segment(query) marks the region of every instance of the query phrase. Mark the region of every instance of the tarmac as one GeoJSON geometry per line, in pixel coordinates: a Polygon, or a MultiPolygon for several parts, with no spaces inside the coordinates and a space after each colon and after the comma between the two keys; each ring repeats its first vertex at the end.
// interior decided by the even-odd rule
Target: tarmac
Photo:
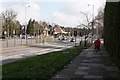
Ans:
{"type": "Polygon", "coordinates": [[[97,52],[94,51],[94,46],[89,47],[91,48],[86,49],[71,61],[69,62],[71,63],[65,66],[64,67],[61,71],[57,72],[50,80],[120,80],[120,71],[113,61],[112,60],[112,59],[108,53],[106,51],[103,45],[102,43],[101,48],[101,50],[97,52]]]}
{"type": "MultiPolygon", "coordinates": [[[[18,60],[26,58],[32,56],[40,55],[55,51],[57,51],[69,48],[75,45],[73,44],[75,43],[72,43],[68,42],[70,43],[64,42],[66,43],[62,42],[60,42],[56,43],[58,42],[54,43],[56,42],[52,43],[47,42],[43,44],[35,44],[24,46],[9,47],[4,48],[0,48],[1,55],[0,58],[0,65],[12,62],[18,60]]],[[[79,45],[79,43],[76,44],[79,45]]]]}

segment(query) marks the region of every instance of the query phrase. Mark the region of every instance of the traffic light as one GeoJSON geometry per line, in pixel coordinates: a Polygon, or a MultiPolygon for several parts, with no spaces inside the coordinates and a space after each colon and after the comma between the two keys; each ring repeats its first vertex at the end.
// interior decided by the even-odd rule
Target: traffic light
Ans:
{"type": "Polygon", "coordinates": [[[82,33],[80,32],[79,36],[82,36],[82,33]]]}
{"type": "Polygon", "coordinates": [[[74,35],[76,38],[77,34],[77,31],[74,31],[74,35]]]}
{"type": "Polygon", "coordinates": [[[49,27],[52,27],[50,24],[49,27]]]}

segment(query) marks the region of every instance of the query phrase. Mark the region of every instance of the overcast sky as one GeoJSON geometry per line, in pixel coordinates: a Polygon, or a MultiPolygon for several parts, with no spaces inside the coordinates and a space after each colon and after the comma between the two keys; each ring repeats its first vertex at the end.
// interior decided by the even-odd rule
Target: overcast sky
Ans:
{"type": "Polygon", "coordinates": [[[6,10],[10,10],[10,9],[15,11],[17,14],[17,20],[20,21],[21,24],[25,24],[25,6],[26,8],[26,21],[29,22],[27,21],[31,18],[36,20],[37,21],[45,21],[50,23],[54,23],[58,24],[62,26],[69,26],[73,27],[79,25],[77,24],[80,24],[78,23],[83,21],[83,18],[81,14],[79,13],[81,12],[85,12],[89,13],[89,17],[92,18],[92,12],[93,8],[92,5],[94,5],[94,15],[97,15],[97,12],[99,8],[104,6],[106,0],[0,0],[0,13],[6,10]],[[88,6],[89,3],[92,6],[88,6]],[[29,6],[31,7],[28,7],[29,6]]]}

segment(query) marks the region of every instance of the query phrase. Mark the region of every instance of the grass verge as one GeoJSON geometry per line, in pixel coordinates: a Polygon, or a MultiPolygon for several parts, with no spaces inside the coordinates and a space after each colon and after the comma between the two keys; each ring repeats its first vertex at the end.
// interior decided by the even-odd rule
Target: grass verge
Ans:
{"type": "Polygon", "coordinates": [[[63,66],[66,65],[76,56],[81,53],[83,49],[88,48],[88,45],[87,47],[83,46],[78,46],[80,47],[75,47],[69,48],[65,50],[58,51],[52,52],[46,54],[30,57],[17,61],[9,63],[2,65],[2,78],[3,76],[2,80],[7,80],[12,78],[13,79],[19,78],[23,79],[28,78],[32,80],[35,78],[36,79],[45,78],[43,79],[48,79],[55,74],[55,73],[65,67],[63,66]],[[65,52],[70,52],[68,53],[63,53],[65,52]]]}

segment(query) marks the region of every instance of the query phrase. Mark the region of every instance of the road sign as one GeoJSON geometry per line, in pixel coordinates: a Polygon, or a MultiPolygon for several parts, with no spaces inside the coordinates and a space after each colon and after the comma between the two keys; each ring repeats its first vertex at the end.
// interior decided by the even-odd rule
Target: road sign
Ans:
{"type": "Polygon", "coordinates": [[[15,31],[14,29],[13,32],[14,36],[16,32],[15,31]]]}
{"type": "Polygon", "coordinates": [[[4,32],[5,36],[7,33],[5,30],[4,32]]]}

